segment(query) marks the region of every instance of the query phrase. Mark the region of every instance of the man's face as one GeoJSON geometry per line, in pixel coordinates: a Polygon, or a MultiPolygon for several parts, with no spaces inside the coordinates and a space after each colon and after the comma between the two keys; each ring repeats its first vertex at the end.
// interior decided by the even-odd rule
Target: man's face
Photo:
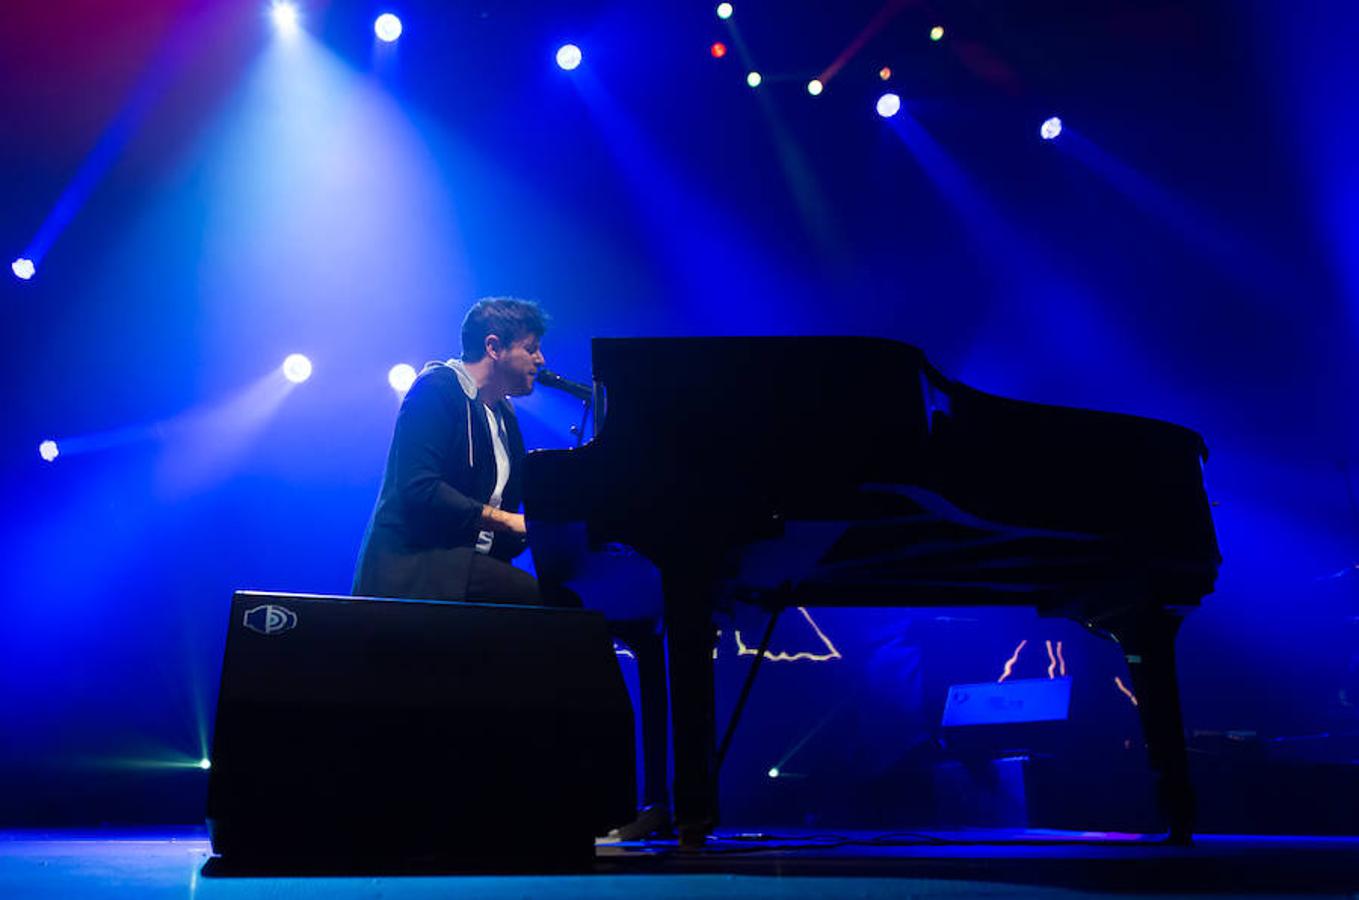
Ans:
{"type": "Polygon", "coordinates": [[[503,348],[495,363],[496,373],[506,387],[506,393],[510,396],[523,396],[532,392],[537,369],[546,364],[541,349],[541,335],[528,335],[503,348]]]}

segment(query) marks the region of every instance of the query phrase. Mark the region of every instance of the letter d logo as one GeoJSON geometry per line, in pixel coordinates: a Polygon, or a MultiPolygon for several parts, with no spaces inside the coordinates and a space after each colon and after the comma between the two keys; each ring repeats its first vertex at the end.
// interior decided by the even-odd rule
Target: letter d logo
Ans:
{"type": "Polygon", "coordinates": [[[243,624],[248,628],[264,635],[275,635],[291,629],[296,626],[298,620],[296,614],[287,608],[270,604],[266,604],[247,610],[244,615],[243,624]]]}

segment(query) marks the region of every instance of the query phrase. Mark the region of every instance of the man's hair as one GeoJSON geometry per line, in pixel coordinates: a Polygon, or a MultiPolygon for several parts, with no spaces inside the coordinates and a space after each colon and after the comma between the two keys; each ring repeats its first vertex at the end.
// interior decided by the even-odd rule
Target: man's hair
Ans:
{"type": "Polygon", "coordinates": [[[548,317],[535,302],[509,297],[489,297],[477,301],[466,314],[462,324],[462,359],[466,362],[477,362],[485,356],[485,341],[488,335],[495,334],[508,346],[529,335],[542,336],[547,329],[548,317]]]}

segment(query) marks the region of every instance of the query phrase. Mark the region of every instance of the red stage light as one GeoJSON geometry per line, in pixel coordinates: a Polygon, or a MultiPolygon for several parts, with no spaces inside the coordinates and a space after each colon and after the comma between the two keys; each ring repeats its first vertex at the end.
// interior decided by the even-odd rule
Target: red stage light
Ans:
{"type": "Polygon", "coordinates": [[[721,58],[725,56],[727,52],[727,48],[725,44],[721,42],[714,42],[710,48],[711,55],[715,58],[721,58]]]}

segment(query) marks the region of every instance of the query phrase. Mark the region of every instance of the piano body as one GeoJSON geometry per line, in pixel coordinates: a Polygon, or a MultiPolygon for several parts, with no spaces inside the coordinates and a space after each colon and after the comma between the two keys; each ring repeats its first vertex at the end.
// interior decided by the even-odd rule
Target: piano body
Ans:
{"type": "Polygon", "coordinates": [[[1027,605],[1046,615],[1064,615],[1119,643],[1127,660],[1169,841],[1191,840],[1193,808],[1175,666],[1174,639],[1183,615],[1213,589],[1220,558],[1202,476],[1206,447],[1196,432],[1158,420],[1015,401],[983,393],[941,375],[915,347],[884,339],[847,337],[594,339],[592,349],[599,428],[584,447],[529,453],[523,473],[530,544],[545,595],[567,586],[612,618],[663,617],[674,744],[674,817],[682,843],[699,844],[718,819],[713,667],[714,608],[732,597],[776,610],[789,606],[1027,605]],[[607,587],[630,567],[632,583],[659,582],[647,609],[647,591],[625,594],[607,587]]]}

